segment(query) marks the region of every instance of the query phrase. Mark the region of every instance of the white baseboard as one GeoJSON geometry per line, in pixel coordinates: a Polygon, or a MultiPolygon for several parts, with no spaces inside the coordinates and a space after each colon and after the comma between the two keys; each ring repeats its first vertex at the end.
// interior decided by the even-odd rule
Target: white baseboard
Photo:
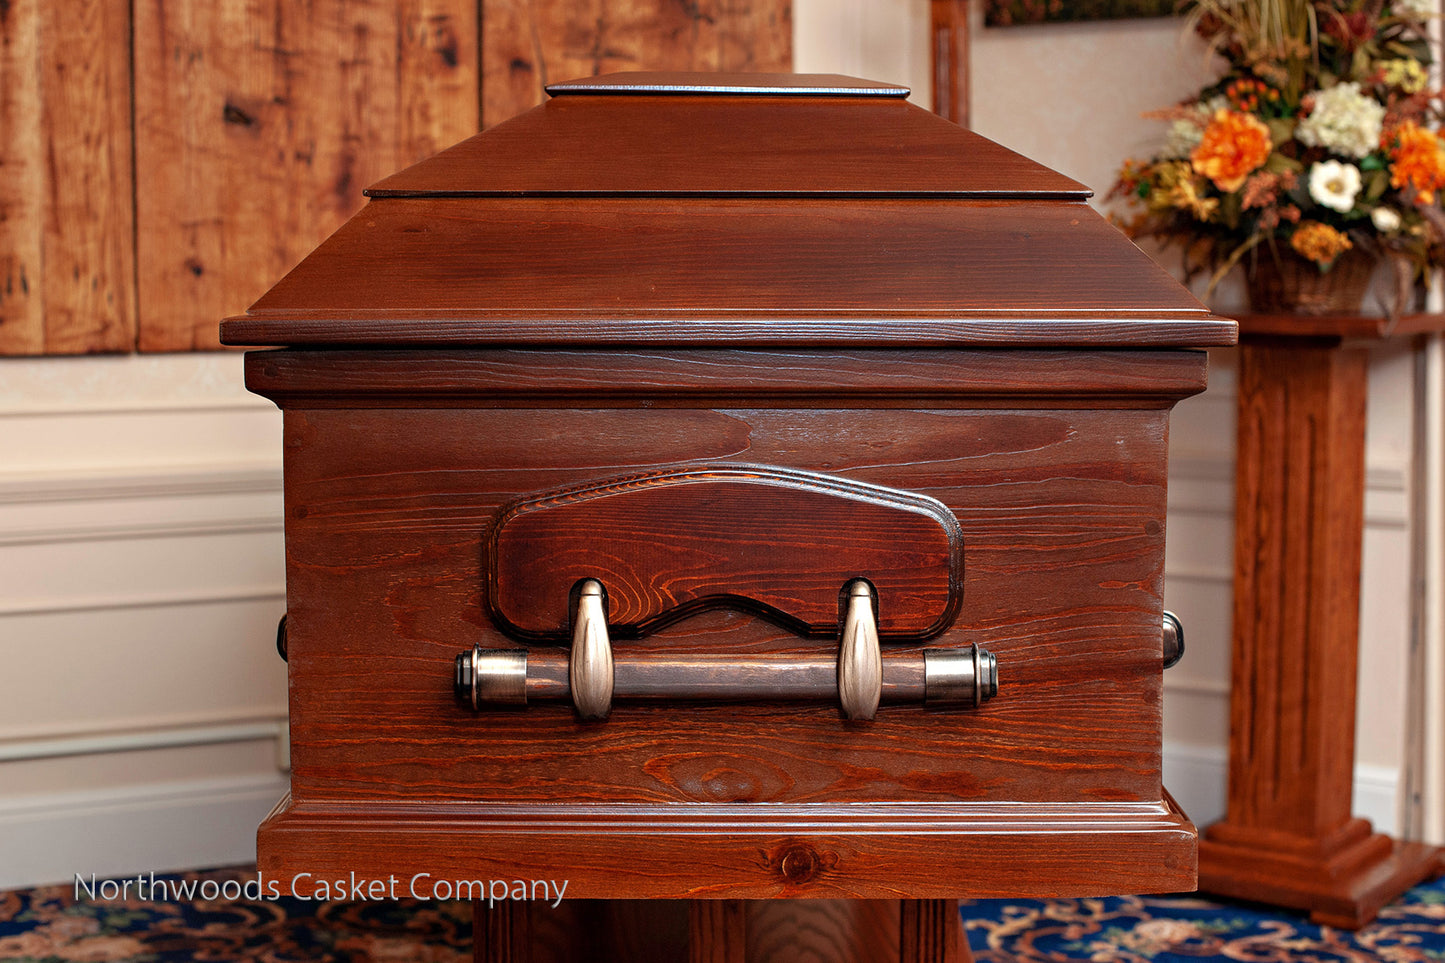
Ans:
{"type": "Polygon", "coordinates": [[[1165,743],[1163,755],[1163,780],[1165,785],[1192,821],[1201,828],[1223,818],[1226,806],[1227,770],[1227,751],[1222,748],[1165,743]]]}
{"type": "MultiPolygon", "coordinates": [[[[1192,820],[1201,828],[1221,819],[1225,814],[1227,779],[1227,751],[1222,747],[1203,747],[1184,744],[1166,744],[1164,748],[1164,783],[1192,820]]],[[[1371,820],[1376,831],[1393,835],[1397,833],[1401,776],[1399,769],[1358,763],[1354,769],[1353,814],[1371,820]]]]}
{"type": "Polygon", "coordinates": [[[0,800],[0,889],[74,881],[75,876],[123,877],[144,873],[254,862],[256,826],[289,787],[285,775],[260,774],[111,789],[58,793],[0,800]]]}
{"type": "Polygon", "coordinates": [[[1382,766],[1359,764],[1355,767],[1354,788],[1354,814],[1370,820],[1377,832],[1393,835],[1399,834],[1400,791],[1402,779],[1400,770],[1382,766]]]}

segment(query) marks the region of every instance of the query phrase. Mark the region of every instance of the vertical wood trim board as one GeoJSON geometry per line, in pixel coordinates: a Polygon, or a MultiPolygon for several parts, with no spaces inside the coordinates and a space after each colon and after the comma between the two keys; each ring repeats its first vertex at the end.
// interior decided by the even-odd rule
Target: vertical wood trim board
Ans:
{"type": "Polygon", "coordinates": [[[357,4],[342,0],[230,2],[207,4],[139,0],[135,3],[137,214],[141,351],[219,348],[217,325],[222,317],[241,312],[361,206],[364,186],[473,133],[477,121],[476,0],[402,0],[387,4],[357,4]]]}
{"type": "Polygon", "coordinates": [[[129,0],[10,0],[0,4],[0,223],[0,355],[22,355],[125,351],[133,348],[136,324],[134,275],[129,0]]]}

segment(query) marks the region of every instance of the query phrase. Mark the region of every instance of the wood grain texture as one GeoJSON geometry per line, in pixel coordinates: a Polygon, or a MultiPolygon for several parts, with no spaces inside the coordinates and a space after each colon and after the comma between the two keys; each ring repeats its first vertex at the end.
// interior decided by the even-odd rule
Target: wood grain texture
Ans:
{"type": "MultiPolygon", "coordinates": [[[[374,198],[407,196],[688,194],[725,195],[866,195],[968,197],[1022,197],[1085,200],[1091,193],[1084,185],[899,98],[880,96],[801,96],[795,93],[735,95],[638,92],[625,94],[560,96],[374,185],[367,193],[374,198]]],[[[692,81],[747,81],[752,75],[692,75],[692,81]]]]}
{"type": "Polygon", "coordinates": [[[690,900],[689,905],[690,920],[688,963],[748,963],[748,903],[740,900],[690,900]]]}
{"type": "Polygon", "coordinates": [[[743,466],[723,466],[702,471],[668,471],[592,481],[583,486],[532,493],[504,508],[492,528],[488,549],[488,600],[494,621],[519,638],[558,642],[569,632],[568,594],[582,579],[597,579],[606,590],[608,631],[619,637],[646,634],[709,607],[737,607],[763,615],[802,635],[838,637],[842,591],[853,578],[869,578],[881,596],[879,630],[884,637],[920,641],[946,628],[959,606],[963,543],[958,521],[936,500],[820,474],[743,466]]]}
{"type": "Polygon", "coordinates": [[[0,169],[6,173],[0,180],[0,354],[68,354],[130,350],[134,346],[136,319],[133,247],[129,4],[124,0],[77,0],[65,3],[13,0],[0,6],[0,169]]]}
{"type": "MultiPolygon", "coordinates": [[[[1205,389],[1208,357],[1201,351],[1132,351],[1123,356],[1110,351],[898,349],[889,350],[849,349],[692,350],[554,348],[549,350],[503,349],[436,352],[384,350],[279,351],[249,352],[245,358],[246,386],[284,408],[445,407],[532,408],[536,407],[681,408],[745,407],[910,408],[1163,408],[1205,389]]],[[[1006,419],[987,431],[1007,431],[1006,419]]]]}
{"type": "MultiPolygon", "coordinates": [[[[524,941],[504,944],[504,953],[483,957],[484,943],[476,943],[474,958],[519,963],[612,963],[616,961],[646,961],[650,963],[685,963],[688,951],[688,904],[683,901],[666,901],[571,899],[570,895],[555,906],[541,900],[531,903],[523,913],[525,921],[524,941]]],[[[501,912],[501,905],[489,912],[484,901],[474,904],[474,919],[501,912]]],[[[489,923],[478,924],[476,932],[490,935],[489,923]]]]}
{"type": "Polygon", "coordinates": [[[900,963],[972,963],[963,934],[958,901],[951,899],[938,900],[901,900],[900,940],[899,955],[900,963]]]}
{"type": "MultiPolygon", "coordinates": [[[[416,383],[435,378],[448,407],[398,408],[364,386],[393,384],[414,353],[286,352],[259,355],[252,373],[285,400],[289,635],[295,812],[263,835],[263,847],[284,861],[310,836],[324,852],[384,861],[398,859],[385,813],[358,837],[331,816],[441,805],[457,822],[404,824],[394,837],[435,855],[450,833],[478,840],[445,858],[472,860],[483,849],[501,861],[541,851],[571,878],[587,869],[595,896],[695,895],[725,865],[716,896],[946,897],[988,887],[977,853],[1010,865],[1009,888],[1186,889],[1193,859],[1188,830],[1163,815],[1159,777],[1160,620],[1167,406],[1199,387],[1204,358],[1192,351],[1073,356],[1078,373],[1048,380],[1065,363],[1048,352],[897,354],[885,407],[847,396],[845,381],[854,372],[867,392],[869,358],[780,365],[778,352],[675,353],[622,351],[593,354],[588,371],[614,370],[624,402],[585,401],[565,386],[580,375],[565,352],[555,363],[514,363],[510,354],[435,353],[416,383]],[[964,609],[936,644],[983,644],[998,653],[1005,688],[984,709],[956,712],[900,706],[865,724],[842,720],[833,706],[619,705],[605,724],[580,724],[566,705],[478,715],[452,701],[452,659],[462,647],[514,646],[487,615],[484,545],[502,507],[522,495],[653,469],[708,470],[744,462],[810,471],[935,497],[959,519],[966,551],[964,609]],[[826,868],[841,820],[870,839],[840,873],[771,876],[757,856],[796,839],[826,868]],[[566,801],[600,828],[605,806],[622,806],[618,833],[581,856],[566,824],[526,822],[566,801]],[[654,846],[662,816],[690,805],[743,805],[708,826],[679,827],[675,848],[631,850],[629,824],[654,846]],[[998,827],[999,810],[966,810],[952,816],[926,807],[952,799],[1034,812],[1043,824],[998,827]],[[1061,877],[1057,847],[1094,847],[1102,831],[1116,855],[1061,877]],[[725,398],[729,384],[759,395],[759,407],[706,407],[673,395],[680,385],[725,398]],[[539,806],[514,835],[468,806],[539,806]],[[330,402],[359,391],[367,407],[311,407],[314,386],[331,386],[330,402]],[[870,830],[857,806],[903,805],[870,830]],[[785,803],[804,806],[778,825],[754,822],[785,803]],[[1096,408],[1098,392],[1142,407],[1096,408]],[[948,832],[986,837],[978,846],[945,842],[948,832]],[[1030,379],[1028,406],[1009,406],[1030,379]],[[920,881],[918,865],[943,860],[920,881]],[[848,805],[828,815],[809,808],[848,805]]],[[[744,612],[714,609],[628,644],[640,654],[685,656],[726,650],[747,658],[806,653],[817,646],[744,612]]]]}
{"type": "Polygon", "coordinates": [[[898,900],[845,900],[811,899],[800,900],[748,901],[747,906],[747,963],[875,963],[893,958],[897,954],[898,900]]]}
{"type": "Polygon", "coordinates": [[[280,277],[360,206],[363,186],[478,129],[476,77],[477,13],[473,0],[401,0],[394,4],[366,4],[335,0],[299,4],[276,0],[255,3],[173,4],[144,0],[135,4],[137,233],[141,349],[149,352],[216,347],[215,319],[237,311],[280,277]]]}
{"type": "Polygon", "coordinates": [[[1439,852],[1423,847],[1401,848],[1351,815],[1365,466],[1366,351],[1338,347],[1338,341],[1301,338],[1246,340],[1240,354],[1230,765],[1227,814],[1201,844],[1201,890],[1309,910],[1316,921],[1355,928],[1368,922],[1383,904],[1432,872],[1439,852]]]}
{"type": "Polygon", "coordinates": [[[514,808],[368,803],[342,807],[299,806],[291,800],[262,824],[258,837],[259,871],[287,880],[308,865],[315,874],[355,871],[359,877],[431,875],[433,879],[513,878],[568,879],[567,898],[868,899],[1107,895],[1123,893],[1190,890],[1195,876],[1195,830],[1185,817],[1158,804],[946,807],[901,804],[894,807],[760,807],[541,805],[514,808]]]}
{"type": "Polygon", "coordinates": [[[503,901],[490,907],[481,899],[473,902],[473,956],[475,963],[534,963],[530,950],[531,936],[529,921],[532,911],[526,902],[503,901]]]}
{"type": "Polygon", "coordinates": [[[969,127],[970,105],[970,51],[969,0],[930,0],[931,60],[933,83],[933,111],[940,116],[963,127],[969,127]]]}
{"type": "Polygon", "coordinates": [[[420,198],[375,200],[254,305],[246,317],[227,320],[224,339],[231,344],[573,344],[930,345],[1176,347],[1231,343],[1236,326],[1209,313],[1153,262],[1082,203],[1020,204],[986,201],[866,200],[760,200],[420,198]]]}
{"type": "MultiPolygon", "coordinates": [[[[890,793],[984,797],[1046,759],[1065,769],[1032,786],[1039,798],[1157,798],[1159,622],[1163,504],[1163,414],[1159,412],[873,412],[863,433],[856,413],[825,411],[528,411],[460,409],[288,412],[289,651],[293,685],[322,696],[294,712],[293,727],[319,726],[293,754],[296,793],[388,794],[423,773],[432,796],[538,798],[557,791],[597,798],[677,799],[888,798],[890,793]],[[485,615],[482,545],[499,508],[518,494],[608,473],[617,465],[724,464],[740,456],[793,466],[827,460],[832,474],[926,492],[948,505],[964,526],[968,606],[939,644],[979,643],[997,652],[1012,696],[975,713],[939,714],[903,708],[858,731],[841,725],[833,708],[757,707],[745,721],[720,706],[691,709],[697,732],[677,728],[646,706],[619,707],[608,726],[582,732],[564,707],[537,707],[521,732],[509,717],[466,713],[451,704],[451,658],[469,644],[512,646],[485,615]],[[521,780],[504,758],[534,738],[556,747],[534,778],[521,780]],[[484,755],[453,758],[445,744],[477,740],[492,748],[484,755]],[[769,760],[782,745],[799,757],[785,772],[769,760]],[[1079,672],[1100,690],[1089,700],[1078,699],[1079,672]],[[371,756],[364,771],[345,761],[359,749],[371,756]],[[377,658],[387,664],[387,686],[375,685],[377,658]],[[1061,578],[1080,585],[1065,598],[1057,591],[1061,578]],[[970,746],[966,759],[947,748],[960,740],[970,746]],[[862,750],[890,750],[864,764],[862,750]]],[[[794,634],[727,612],[700,616],[635,643],[683,652],[712,652],[723,630],[733,651],[797,651],[794,634]]]]}
{"type": "Polygon", "coordinates": [[[792,32],[791,0],[761,0],[745,4],[714,0],[683,4],[661,0],[587,0],[581,4],[564,0],[480,0],[485,29],[482,36],[482,120],[489,127],[542,102],[547,83],[628,69],[787,72],[791,69],[792,32]]]}

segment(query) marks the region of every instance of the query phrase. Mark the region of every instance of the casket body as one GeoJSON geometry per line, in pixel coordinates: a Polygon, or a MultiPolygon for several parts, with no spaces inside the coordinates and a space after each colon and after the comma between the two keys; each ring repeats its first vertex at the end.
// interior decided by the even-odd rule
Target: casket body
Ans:
{"type": "Polygon", "coordinates": [[[243,316],[225,323],[227,342],[288,346],[247,355],[247,384],[284,408],[292,790],[259,830],[260,868],[269,875],[569,880],[568,897],[943,897],[1179,891],[1195,885],[1195,830],[1161,788],[1161,628],[1169,408],[1205,387],[1206,347],[1233,340],[1233,323],[1212,316],[1087,207],[1079,185],[905,103],[899,89],[835,78],[692,79],[640,75],[555,87],[551,102],[377,185],[366,208],[243,316]],[[881,704],[872,718],[849,718],[828,695],[850,580],[872,585],[882,656],[881,704]],[[606,719],[583,719],[567,696],[578,582],[586,576],[605,586],[616,686],[606,719]],[[924,705],[923,650],[971,651],[977,645],[997,659],[998,694],[976,706],[924,705]],[[475,707],[456,694],[456,657],[473,650],[526,652],[525,705],[475,707]]]}

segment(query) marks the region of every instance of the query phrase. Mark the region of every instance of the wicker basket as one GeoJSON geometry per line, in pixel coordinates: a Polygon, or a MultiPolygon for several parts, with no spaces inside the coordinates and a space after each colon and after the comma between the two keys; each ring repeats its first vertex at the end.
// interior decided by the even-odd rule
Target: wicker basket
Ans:
{"type": "Polygon", "coordinates": [[[1346,315],[1359,313],[1378,260],[1374,255],[1354,249],[1344,252],[1327,272],[1321,273],[1316,265],[1287,249],[1260,252],[1247,283],[1251,310],[1259,314],[1346,315]]]}

